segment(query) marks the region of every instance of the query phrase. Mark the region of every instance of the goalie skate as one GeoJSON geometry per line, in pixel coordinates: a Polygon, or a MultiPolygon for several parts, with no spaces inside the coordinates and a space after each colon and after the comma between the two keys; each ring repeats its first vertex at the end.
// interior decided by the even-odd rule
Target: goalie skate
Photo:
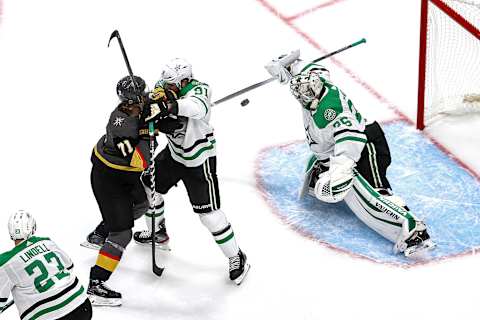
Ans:
{"type": "Polygon", "coordinates": [[[428,251],[433,249],[436,245],[430,238],[426,230],[418,231],[418,232],[414,233],[410,239],[406,240],[407,247],[404,251],[404,255],[407,257],[411,257],[418,256],[428,251]]]}

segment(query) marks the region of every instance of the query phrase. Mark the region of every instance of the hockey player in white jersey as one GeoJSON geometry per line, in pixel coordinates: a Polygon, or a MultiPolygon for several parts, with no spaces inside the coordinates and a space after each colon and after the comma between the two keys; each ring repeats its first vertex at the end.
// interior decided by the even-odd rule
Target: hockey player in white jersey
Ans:
{"type": "Polygon", "coordinates": [[[301,103],[307,142],[312,153],[307,165],[304,183],[301,190],[301,197],[307,192],[322,201],[332,203],[344,200],[359,219],[383,236],[394,243],[393,250],[396,254],[402,252],[407,256],[432,248],[436,245],[431,240],[424,223],[412,213],[401,198],[393,194],[386,175],[387,169],[391,162],[390,152],[383,132],[378,122],[368,122],[358,111],[346,94],[330,81],[329,71],[323,66],[313,63],[305,63],[299,59],[300,52],[296,51],[272,61],[266,65],[266,70],[283,84],[289,83],[291,93],[301,103]]]}
{"type": "Polygon", "coordinates": [[[70,320],[86,320],[92,318],[92,307],[86,295],[84,287],[80,283],[77,277],[72,273],[73,263],[66,253],[61,250],[50,238],[35,237],[36,223],[33,217],[27,212],[20,210],[12,215],[9,220],[8,227],[11,239],[15,241],[15,248],[0,255],[0,311],[6,304],[11,292],[21,320],[51,320],[55,319],[70,320]]]}
{"type": "MultiPolygon", "coordinates": [[[[186,60],[175,58],[165,65],[160,79],[150,97],[153,101],[159,101],[150,105],[150,115],[146,118],[146,122],[167,117],[175,118],[180,125],[178,129],[171,133],[166,134],[168,145],[155,159],[155,177],[156,183],[155,212],[148,212],[146,216],[148,230],[134,233],[134,240],[141,244],[151,244],[152,239],[151,218],[154,214],[156,218],[157,224],[153,232],[162,239],[166,238],[164,211],[164,204],[162,194],[166,194],[171,187],[182,180],[186,188],[194,212],[198,214],[201,222],[211,233],[214,239],[224,254],[229,260],[229,275],[231,280],[238,284],[242,282],[249,269],[246,256],[239,248],[232,228],[225,214],[220,208],[220,196],[216,170],[216,142],[213,129],[209,122],[211,114],[211,90],[209,86],[194,79],[192,75],[192,66],[186,60]]],[[[142,178],[148,198],[151,197],[149,173],[147,171],[142,178]]]]}

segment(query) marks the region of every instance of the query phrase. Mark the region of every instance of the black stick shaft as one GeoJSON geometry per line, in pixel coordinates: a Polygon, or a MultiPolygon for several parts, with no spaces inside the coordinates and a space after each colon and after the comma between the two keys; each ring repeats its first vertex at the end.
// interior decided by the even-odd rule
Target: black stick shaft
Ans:
{"type": "Polygon", "coordinates": [[[111,35],[108,43],[108,47],[109,47],[110,43],[113,38],[117,38],[122,54],[123,57],[128,70],[129,75],[133,84],[135,91],[139,91],[138,90],[135,80],[134,82],[133,72],[128,59],[124,46],[119,33],[118,30],[114,30],[111,35]]]}

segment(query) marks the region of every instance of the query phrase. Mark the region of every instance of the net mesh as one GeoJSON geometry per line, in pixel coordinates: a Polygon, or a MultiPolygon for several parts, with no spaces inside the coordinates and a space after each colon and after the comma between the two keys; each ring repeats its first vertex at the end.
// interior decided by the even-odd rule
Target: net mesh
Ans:
{"type": "MultiPolygon", "coordinates": [[[[440,115],[451,114],[463,114],[473,112],[480,112],[480,41],[474,36],[436,6],[430,2],[428,13],[427,38],[425,97],[425,120],[427,124],[440,115]]],[[[480,30],[480,0],[475,1],[461,0],[443,0],[443,2],[455,11],[476,28],[480,30]]]]}

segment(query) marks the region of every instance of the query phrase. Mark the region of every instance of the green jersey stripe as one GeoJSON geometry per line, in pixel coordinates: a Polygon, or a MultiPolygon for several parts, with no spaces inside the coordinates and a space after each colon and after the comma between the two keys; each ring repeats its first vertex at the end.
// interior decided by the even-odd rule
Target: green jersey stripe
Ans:
{"type": "Polygon", "coordinates": [[[171,149],[174,153],[174,154],[181,158],[185,160],[193,160],[197,158],[203,153],[214,148],[214,144],[216,143],[216,140],[211,140],[209,145],[200,149],[196,153],[191,156],[185,156],[182,154],[174,150],[172,146],[172,149],[171,149]]]}
{"type": "Polygon", "coordinates": [[[84,292],[84,287],[82,286],[81,285],[80,289],[71,296],[65,300],[61,303],[58,304],[42,310],[38,312],[30,318],[27,320],[34,320],[46,314],[60,309],[64,307],[73,301],[84,292]]]}
{"type": "Polygon", "coordinates": [[[37,301],[36,303],[32,305],[21,314],[20,317],[22,320],[26,317],[37,308],[41,307],[41,305],[54,301],[70,293],[79,284],[79,280],[75,277],[74,281],[68,287],[56,294],[52,296],[50,296],[42,300],[37,301]]]}
{"type": "Polygon", "coordinates": [[[337,144],[346,141],[353,141],[357,142],[366,143],[367,141],[367,139],[360,138],[351,136],[346,136],[348,137],[339,138],[341,139],[336,140],[335,144],[337,144]]]}
{"type": "Polygon", "coordinates": [[[213,137],[213,132],[211,132],[207,134],[206,133],[205,137],[197,140],[190,146],[186,148],[185,148],[180,145],[176,143],[168,136],[167,137],[172,145],[178,149],[181,149],[183,153],[187,153],[192,151],[194,148],[203,143],[205,143],[209,142],[209,139],[207,138],[213,137]]]}

